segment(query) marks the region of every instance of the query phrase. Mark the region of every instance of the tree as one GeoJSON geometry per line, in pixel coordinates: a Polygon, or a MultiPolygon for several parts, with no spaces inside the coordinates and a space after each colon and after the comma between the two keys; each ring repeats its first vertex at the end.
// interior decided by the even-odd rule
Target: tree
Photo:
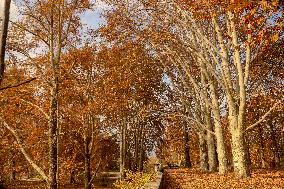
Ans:
{"type": "Polygon", "coordinates": [[[5,66],[5,60],[6,46],[8,30],[9,20],[10,12],[10,8],[11,0],[5,0],[4,3],[4,14],[2,20],[1,34],[0,49],[0,87],[3,79],[5,66]]]}
{"type": "Polygon", "coordinates": [[[48,70],[50,74],[47,78],[50,88],[50,101],[48,117],[49,131],[49,173],[48,180],[45,176],[45,179],[50,188],[57,188],[58,186],[57,180],[58,164],[57,159],[58,161],[58,133],[59,125],[58,121],[59,117],[59,107],[58,103],[59,99],[60,69],[61,59],[62,53],[66,50],[75,46],[79,42],[79,38],[76,36],[80,33],[81,25],[79,15],[84,11],[91,8],[92,4],[88,1],[60,1],[51,0],[47,1],[39,1],[35,2],[23,1],[22,6],[23,7],[22,12],[23,17],[20,22],[14,23],[15,26],[20,30],[32,36],[32,43],[36,44],[41,46],[41,51],[43,60],[48,63],[48,70]]]}

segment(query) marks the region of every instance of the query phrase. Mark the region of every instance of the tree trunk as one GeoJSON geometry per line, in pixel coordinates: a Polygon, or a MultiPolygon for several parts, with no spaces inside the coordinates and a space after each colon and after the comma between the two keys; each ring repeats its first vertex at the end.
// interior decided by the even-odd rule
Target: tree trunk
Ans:
{"type": "Polygon", "coordinates": [[[122,145],[123,149],[122,154],[123,152],[122,157],[122,166],[124,171],[125,169],[126,155],[126,137],[127,125],[125,120],[124,119],[124,124],[122,136],[122,145]]]}
{"type": "MultiPolygon", "coordinates": [[[[212,105],[212,110],[214,122],[214,130],[211,121],[211,112],[209,106],[209,102],[204,101],[207,105],[205,107],[205,119],[209,131],[214,131],[216,137],[217,147],[216,145],[218,159],[219,163],[219,173],[223,174],[227,172],[229,168],[228,167],[227,157],[226,152],[225,144],[221,122],[220,123],[221,118],[220,111],[221,113],[220,106],[218,100],[218,90],[217,92],[218,86],[216,80],[209,74],[205,65],[202,61],[201,61],[200,65],[204,74],[208,81],[209,85],[210,94],[212,105]]],[[[212,134],[208,132],[207,135],[208,150],[209,160],[210,171],[215,171],[217,168],[217,159],[215,151],[215,142],[212,134]]]]}
{"type": "Polygon", "coordinates": [[[190,156],[190,148],[189,141],[190,143],[189,138],[188,128],[185,122],[184,125],[185,123],[184,127],[184,131],[183,129],[184,135],[184,155],[185,163],[185,167],[189,168],[192,167],[190,156]]]}
{"type": "MultiPolygon", "coordinates": [[[[55,55],[55,50],[56,42],[55,44],[54,25],[54,10],[53,8],[51,13],[50,34],[50,45],[49,49],[50,59],[50,63],[52,67],[51,86],[50,112],[49,123],[49,180],[50,180],[48,189],[57,189],[58,187],[57,174],[58,166],[57,162],[58,158],[58,135],[57,137],[58,129],[58,107],[59,85],[59,72],[60,74],[59,65],[61,52],[61,48],[59,47],[56,52],[56,58],[55,55]]],[[[54,9],[54,2],[52,2],[52,6],[54,9]]]]}
{"type": "Polygon", "coordinates": [[[129,139],[129,134],[126,133],[125,138],[125,150],[124,150],[125,164],[124,162],[125,166],[124,168],[129,170],[130,168],[131,170],[131,164],[130,155],[131,157],[129,150],[128,151],[129,145],[129,141],[128,143],[129,139]]]}
{"type": "MultiPolygon", "coordinates": [[[[242,65],[243,65],[241,59],[240,46],[236,29],[235,20],[235,14],[229,11],[228,14],[229,19],[229,23],[231,30],[231,36],[233,51],[233,60],[236,67],[237,74],[238,78],[237,82],[238,82],[236,91],[239,95],[239,99],[234,100],[239,101],[236,109],[235,105],[229,107],[233,108],[232,113],[233,118],[231,118],[232,123],[231,127],[233,132],[232,134],[233,152],[236,154],[233,154],[234,163],[237,162],[237,166],[234,166],[235,171],[237,172],[240,177],[250,177],[250,172],[246,156],[246,146],[244,138],[245,125],[246,117],[245,119],[246,103],[246,82],[244,78],[248,73],[244,73],[242,65]]],[[[250,59],[250,54],[246,52],[246,67],[249,63],[250,59]]],[[[248,69],[245,70],[248,71],[248,69]]]]}
{"type": "Polygon", "coordinates": [[[280,167],[280,154],[279,147],[277,143],[278,143],[277,140],[277,136],[272,124],[269,125],[271,135],[272,145],[273,145],[272,148],[274,156],[273,168],[277,168],[280,167]]]}
{"type": "Polygon", "coordinates": [[[252,164],[250,156],[250,147],[249,142],[245,134],[244,135],[245,149],[247,164],[248,166],[252,164]]]}
{"type": "Polygon", "coordinates": [[[200,158],[200,166],[202,170],[206,170],[207,171],[209,167],[208,162],[208,157],[206,144],[205,135],[205,134],[202,130],[201,133],[199,135],[199,142],[200,158]]]}
{"type": "Polygon", "coordinates": [[[261,164],[261,168],[265,168],[266,166],[266,164],[264,156],[264,146],[263,131],[262,126],[258,126],[258,131],[260,143],[259,155],[261,164]]]}
{"type": "Polygon", "coordinates": [[[207,136],[207,143],[208,153],[208,157],[209,171],[215,172],[216,170],[217,172],[217,167],[218,165],[216,149],[214,138],[214,136],[210,133],[208,131],[207,136]]]}
{"type": "Polygon", "coordinates": [[[2,23],[1,31],[0,46],[0,87],[3,79],[5,66],[5,59],[6,45],[8,30],[9,20],[10,12],[10,8],[11,0],[5,0],[4,5],[4,15],[2,23]]]}
{"type": "Polygon", "coordinates": [[[86,139],[85,144],[85,151],[84,166],[85,166],[84,169],[85,176],[84,177],[84,183],[85,187],[83,188],[87,189],[91,189],[91,183],[90,185],[91,177],[91,167],[90,169],[91,155],[89,150],[89,146],[90,140],[88,139],[90,138],[86,139]]]}
{"type": "Polygon", "coordinates": [[[18,145],[19,145],[19,149],[26,159],[31,165],[41,176],[46,182],[47,183],[49,184],[49,177],[47,177],[45,173],[32,159],[25,149],[25,147],[24,143],[21,139],[19,135],[16,130],[8,125],[2,117],[0,117],[0,120],[3,121],[4,126],[12,133],[16,140],[18,145]]]}
{"type": "Polygon", "coordinates": [[[12,171],[10,176],[12,176],[10,178],[12,182],[14,182],[16,178],[15,166],[16,164],[13,158],[12,160],[12,171]]]}
{"type": "Polygon", "coordinates": [[[143,170],[143,163],[145,151],[144,150],[144,139],[143,126],[142,126],[140,134],[141,140],[140,138],[140,143],[139,147],[140,145],[139,154],[139,160],[138,165],[138,169],[141,173],[143,170]]]}
{"type": "Polygon", "coordinates": [[[140,154],[138,168],[138,169],[141,173],[143,170],[143,162],[145,155],[144,149],[141,149],[140,154]]]}
{"type": "Polygon", "coordinates": [[[51,104],[50,111],[49,131],[49,176],[50,182],[49,189],[57,189],[57,163],[58,150],[57,145],[57,127],[58,121],[57,117],[58,113],[58,82],[57,84],[58,79],[57,77],[54,82],[54,87],[52,90],[51,104]]]}
{"type": "Polygon", "coordinates": [[[216,146],[219,164],[219,173],[223,174],[227,172],[229,168],[228,169],[228,164],[225,145],[224,139],[222,126],[220,120],[221,120],[220,111],[217,94],[216,89],[212,84],[210,86],[212,102],[213,106],[212,108],[214,117],[214,124],[216,139],[217,146],[216,146]]]}
{"type": "Polygon", "coordinates": [[[68,183],[72,184],[75,184],[76,183],[75,174],[75,169],[73,168],[70,174],[70,182],[68,183]]]}
{"type": "Polygon", "coordinates": [[[58,107],[59,85],[59,57],[56,61],[54,55],[54,47],[53,40],[51,40],[50,55],[50,60],[52,67],[53,71],[53,75],[51,81],[52,85],[51,90],[50,110],[49,125],[49,174],[50,183],[49,184],[49,189],[57,189],[58,187],[57,173],[58,169],[58,134],[58,107]]]}
{"type": "Polygon", "coordinates": [[[61,129],[60,125],[58,125],[57,132],[57,167],[56,176],[57,182],[61,182],[59,181],[59,177],[60,173],[59,174],[60,169],[59,164],[60,166],[60,135],[61,129]]]}
{"type": "MultiPolygon", "coordinates": [[[[215,145],[214,136],[212,133],[207,132],[206,140],[207,144],[208,153],[208,157],[209,171],[217,171],[217,162],[216,149],[215,145]]],[[[213,127],[211,121],[211,115],[210,117],[211,112],[208,105],[206,105],[205,114],[205,120],[207,127],[208,130],[214,132],[213,129],[213,127]]],[[[221,137],[218,135],[219,138],[218,139],[221,137]]]]}
{"type": "Polygon", "coordinates": [[[123,141],[125,137],[124,136],[125,132],[124,134],[124,125],[125,127],[124,123],[122,126],[121,124],[120,131],[120,142],[119,140],[120,148],[120,161],[119,159],[120,167],[119,165],[120,169],[121,179],[124,178],[124,171],[125,167],[123,166],[125,166],[124,159],[125,161],[124,150],[125,152],[124,148],[125,142],[123,141]]]}
{"type": "Polygon", "coordinates": [[[243,133],[242,133],[237,129],[233,132],[232,133],[232,149],[234,166],[234,170],[237,174],[238,172],[238,176],[243,177],[249,177],[250,175],[250,171],[248,167],[245,150],[246,149],[244,139],[243,133]]]}
{"type": "MultiPolygon", "coordinates": [[[[204,62],[200,60],[200,66],[202,71],[201,76],[201,80],[204,90],[203,88],[205,95],[204,104],[205,102],[204,111],[205,122],[208,130],[213,132],[214,134],[214,131],[211,119],[211,109],[209,104],[209,100],[207,96],[208,92],[206,89],[206,85],[208,85],[209,83],[211,94],[211,102],[212,100],[215,107],[212,108],[215,108],[214,116],[219,116],[218,112],[217,114],[216,112],[219,107],[218,106],[218,101],[216,101],[216,96],[217,98],[216,91],[216,87],[214,78],[210,76],[208,72],[204,62]]],[[[217,169],[217,160],[214,136],[211,132],[207,132],[207,141],[208,155],[209,171],[216,171],[217,169]]],[[[205,52],[203,54],[207,59],[208,55],[206,52],[205,52]]],[[[222,138],[218,138],[219,142],[224,140],[222,138]]],[[[220,133],[217,137],[221,137],[220,133]]],[[[208,57],[208,61],[210,61],[209,59],[208,57]]]]}
{"type": "MultiPolygon", "coordinates": [[[[134,171],[138,171],[138,166],[139,156],[138,158],[139,154],[139,137],[141,136],[138,136],[139,134],[138,128],[135,128],[134,135],[134,171]]],[[[139,127],[138,125],[137,127],[139,127]]]]}

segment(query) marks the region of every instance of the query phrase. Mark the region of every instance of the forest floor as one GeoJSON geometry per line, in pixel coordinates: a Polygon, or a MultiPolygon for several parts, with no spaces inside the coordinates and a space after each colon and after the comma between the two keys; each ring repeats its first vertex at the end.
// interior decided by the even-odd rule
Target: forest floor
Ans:
{"type": "MultiPolygon", "coordinates": [[[[7,185],[3,188],[5,189],[44,189],[46,188],[44,183],[42,182],[29,182],[17,181],[9,185],[7,185]]],[[[84,189],[84,185],[82,184],[71,184],[69,185],[59,186],[59,189],[84,189]]],[[[114,189],[114,187],[109,187],[97,186],[93,186],[93,188],[98,189],[114,189]]],[[[1,189],[1,186],[0,188],[1,189]]]]}
{"type": "Polygon", "coordinates": [[[206,172],[196,169],[190,169],[182,168],[180,169],[164,169],[163,179],[161,184],[160,189],[217,189],[284,189],[284,169],[280,170],[253,170],[251,178],[242,179],[235,177],[233,172],[225,175],[220,175],[217,173],[212,173],[206,172]]]}
{"type": "MultiPolygon", "coordinates": [[[[259,169],[252,171],[252,177],[250,178],[241,179],[235,176],[234,173],[229,173],[225,175],[220,175],[216,173],[205,172],[195,168],[190,169],[182,168],[176,169],[165,169],[164,171],[160,189],[284,189],[284,169],[278,170],[259,169]]],[[[20,181],[4,187],[7,189],[38,189],[45,188],[44,183],[40,182],[20,182],[20,181]]],[[[79,184],[77,185],[67,185],[58,187],[61,189],[82,189],[85,187],[79,184]]],[[[96,186],[95,189],[113,189],[113,187],[106,187],[96,186]]]]}

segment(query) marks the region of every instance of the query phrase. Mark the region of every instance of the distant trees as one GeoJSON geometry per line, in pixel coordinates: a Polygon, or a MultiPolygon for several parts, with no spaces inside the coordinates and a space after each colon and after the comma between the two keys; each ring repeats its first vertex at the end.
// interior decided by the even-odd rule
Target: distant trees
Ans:
{"type": "MultiPolygon", "coordinates": [[[[130,42],[122,45],[118,44],[114,44],[110,49],[104,48],[98,53],[97,62],[103,73],[98,79],[97,88],[97,99],[103,99],[99,101],[99,106],[107,124],[115,130],[120,144],[120,163],[121,171],[128,169],[136,171],[142,171],[144,163],[147,158],[147,153],[154,150],[156,145],[155,142],[159,141],[163,133],[163,126],[160,121],[160,112],[163,108],[163,104],[160,98],[165,90],[165,86],[162,81],[163,73],[156,64],[158,64],[154,58],[150,57],[144,47],[134,42],[130,42]]],[[[109,34],[102,31],[101,34],[103,36],[109,34]]]]}

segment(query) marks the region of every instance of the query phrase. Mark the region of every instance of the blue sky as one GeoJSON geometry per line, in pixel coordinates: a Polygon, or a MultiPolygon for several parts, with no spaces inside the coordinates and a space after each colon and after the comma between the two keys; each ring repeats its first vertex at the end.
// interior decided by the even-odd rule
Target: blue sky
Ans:
{"type": "Polygon", "coordinates": [[[95,10],[91,10],[84,13],[81,18],[82,18],[83,23],[92,28],[94,28],[96,29],[101,25],[105,23],[105,20],[101,17],[101,13],[106,10],[109,10],[111,7],[107,4],[101,0],[95,0],[95,10]]]}
{"type": "Polygon", "coordinates": [[[93,11],[88,11],[81,16],[82,20],[83,23],[92,28],[96,28],[97,29],[100,25],[105,23],[104,19],[100,16],[101,11],[100,10],[97,10],[93,11]]]}

